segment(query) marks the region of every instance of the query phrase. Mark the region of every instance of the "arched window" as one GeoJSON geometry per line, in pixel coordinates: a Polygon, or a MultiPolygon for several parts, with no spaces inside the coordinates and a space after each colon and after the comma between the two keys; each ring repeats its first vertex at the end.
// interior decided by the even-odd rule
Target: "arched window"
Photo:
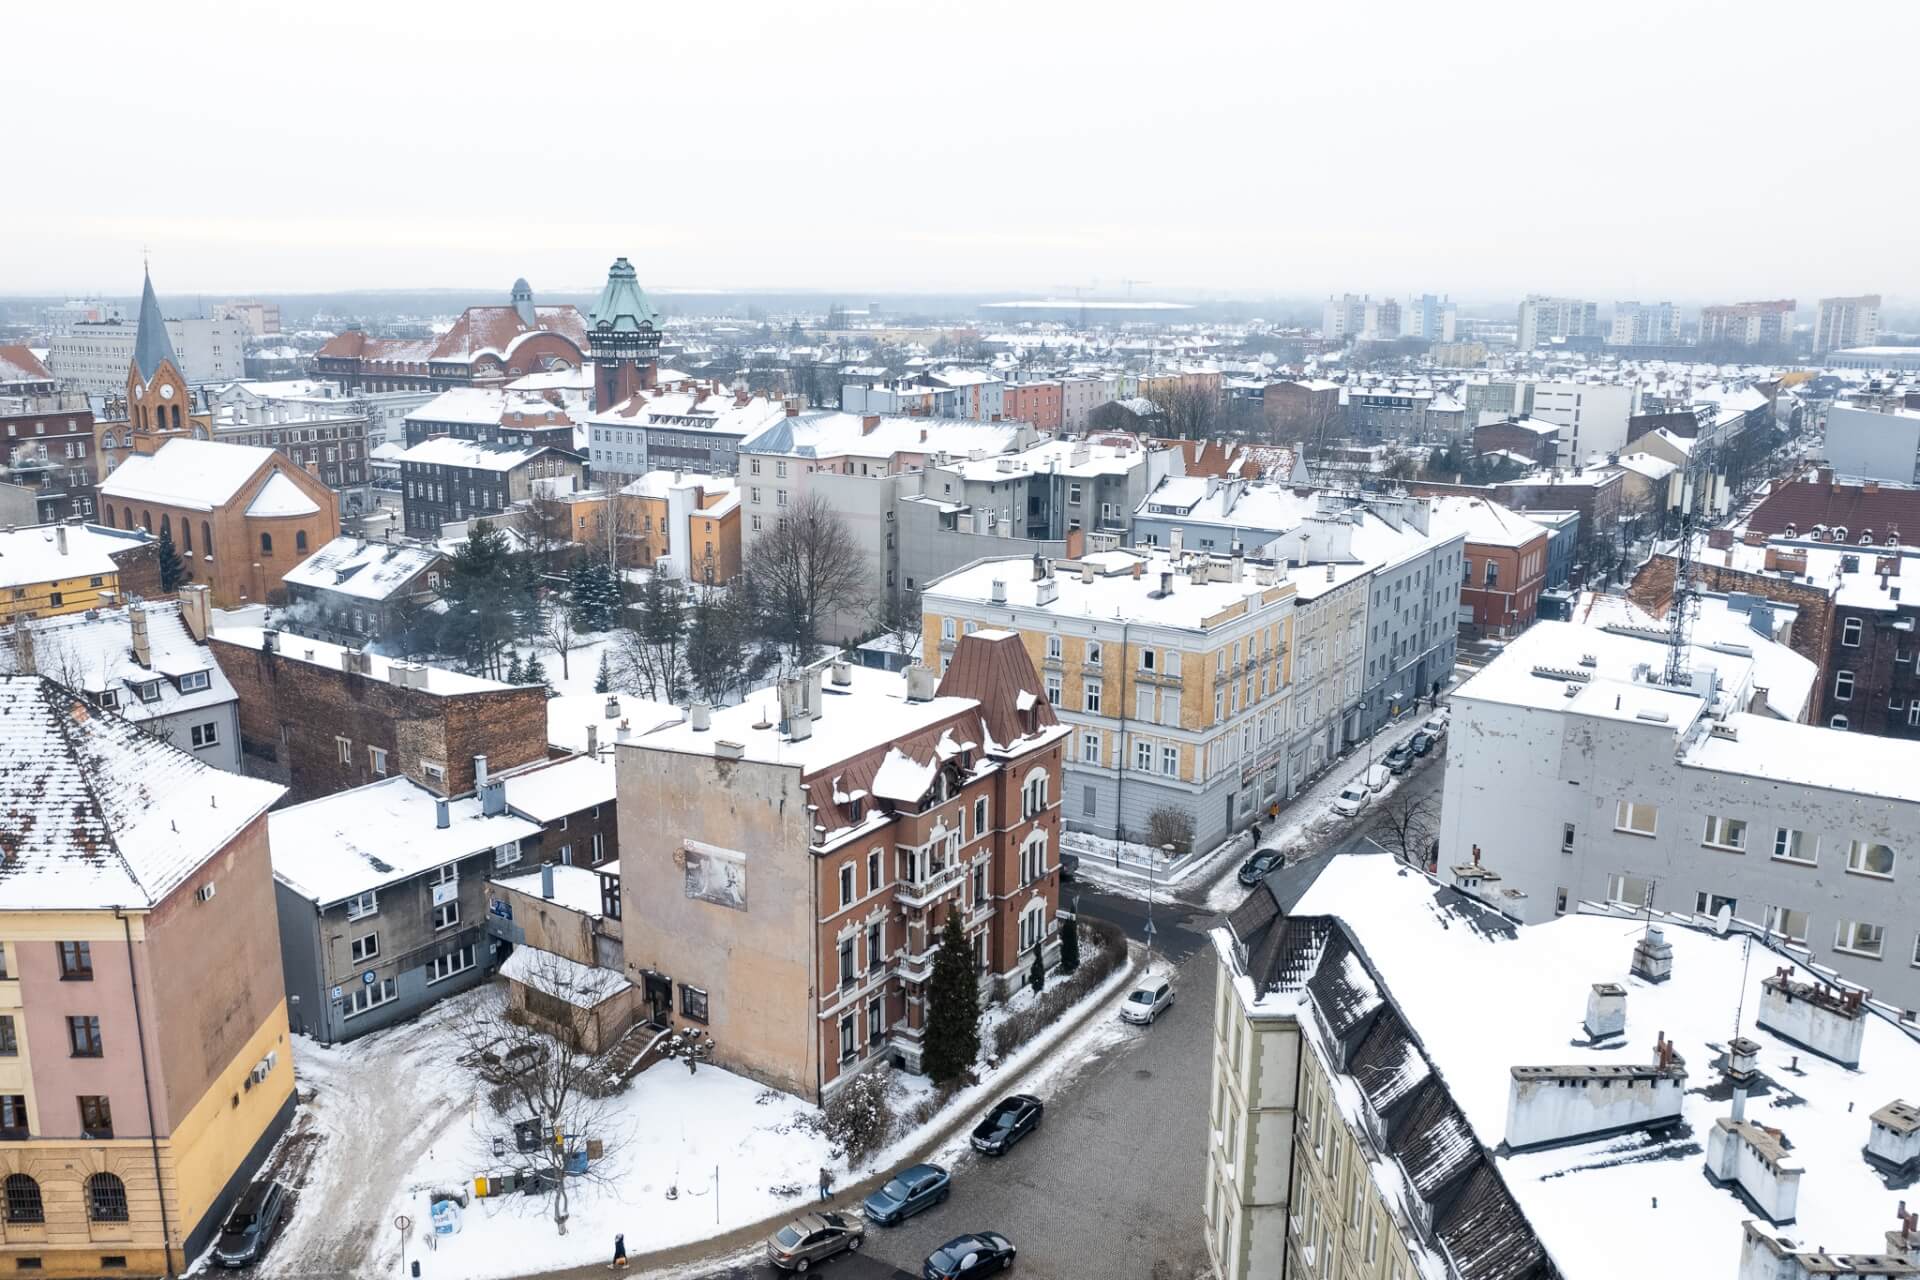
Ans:
{"type": "Polygon", "coordinates": [[[1028,776],[1023,786],[1022,818],[1031,818],[1044,810],[1047,804],[1048,788],[1048,777],[1044,769],[1034,769],[1028,776]]]}
{"type": "Polygon", "coordinates": [[[191,528],[191,521],[183,519],[182,528],[182,551],[190,556],[193,550],[191,528]]]}
{"type": "Polygon", "coordinates": [[[203,554],[208,561],[213,560],[214,546],[208,522],[203,521],[201,526],[203,539],[203,554]]]}
{"type": "Polygon", "coordinates": [[[272,534],[263,531],[260,535],[260,550],[263,555],[272,555],[273,549],[272,534]]]}
{"type": "Polygon", "coordinates": [[[163,513],[161,524],[161,537],[171,540],[171,532],[170,515],[163,513]]]}
{"type": "Polygon", "coordinates": [[[304,530],[300,530],[296,532],[296,550],[300,552],[305,552],[308,548],[308,533],[304,530]]]}
{"type": "Polygon", "coordinates": [[[135,528],[134,518],[130,507],[123,507],[124,528],[130,531],[135,528]]]}
{"type": "Polygon", "coordinates": [[[171,426],[173,430],[178,431],[181,427],[180,406],[176,404],[171,406],[171,426]]]}
{"type": "Polygon", "coordinates": [[[151,533],[153,529],[150,510],[143,510],[142,515],[142,526],[147,532],[151,533]]]}
{"type": "Polygon", "coordinates": [[[117,1175],[101,1172],[90,1176],[87,1183],[89,1214],[91,1220],[99,1222],[125,1222],[129,1220],[128,1202],[124,1183],[117,1175]]]}
{"type": "Polygon", "coordinates": [[[105,524],[110,528],[115,526],[115,518],[110,504],[103,504],[102,511],[105,520],[105,524]]]}
{"type": "Polygon", "coordinates": [[[7,1175],[4,1186],[6,1222],[14,1224],[39,1224],[44,1222],[44,1209],[40,1186],[34,1178],[21,1172],[7,1175]]]}

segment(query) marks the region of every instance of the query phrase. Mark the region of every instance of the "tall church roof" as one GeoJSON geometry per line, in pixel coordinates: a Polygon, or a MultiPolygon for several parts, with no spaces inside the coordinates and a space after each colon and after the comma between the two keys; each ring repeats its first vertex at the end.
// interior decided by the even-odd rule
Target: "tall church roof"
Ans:
{"type": "Polygon", "coordinates": [[[148,272],[145,279],[139,315],[133,361],[142,383],[151,382],[163,361],[171,363],[178,372],[180,366],[169,337],[148,272]]]}
{"type": "Polygon", "coordinates": [[[643,329],[660,330],[662,317],[638,284],[635,270],[625,256],[617,259],[610,269],[605,287],[589,314],[589,332],[635,332],[643,329]]]}

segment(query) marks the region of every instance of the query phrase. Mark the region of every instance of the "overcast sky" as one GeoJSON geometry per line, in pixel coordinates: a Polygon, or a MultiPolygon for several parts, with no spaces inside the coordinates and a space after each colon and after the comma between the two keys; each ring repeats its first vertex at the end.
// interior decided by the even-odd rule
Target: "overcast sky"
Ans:
{"type": "Polygon", "coordinates": [[[1919,290],[1920,112],[1901,59],[1920,35],[1917,1],[1584,3],[1019,2],[571,3],[73,4],[10,5],[4,95],[12,125],[0,206],[0,293],[133,292],[145,244],[163,293],[499,285],[525,274],[538,290],[596,286],[613,256],[628,254],[650,286],[1058,292],[1074,284],[1134,294],[1444,292],[1473,300],[1537,291],[1677,301],[1919,290]]]}

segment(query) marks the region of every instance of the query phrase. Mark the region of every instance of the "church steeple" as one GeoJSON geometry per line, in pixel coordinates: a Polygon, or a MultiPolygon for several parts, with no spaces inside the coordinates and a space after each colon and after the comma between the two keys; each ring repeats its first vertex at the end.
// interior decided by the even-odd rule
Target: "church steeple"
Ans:
{"type": "Polygon", "coordinates": [[[188,389],[160,310],[149,272],[145,276],[137,325],[136,340],[127,383],[128,418],[134,428],[136,453],[152,453],[170,438],[189,436],[191,429],[188,405],[188,389]]]}

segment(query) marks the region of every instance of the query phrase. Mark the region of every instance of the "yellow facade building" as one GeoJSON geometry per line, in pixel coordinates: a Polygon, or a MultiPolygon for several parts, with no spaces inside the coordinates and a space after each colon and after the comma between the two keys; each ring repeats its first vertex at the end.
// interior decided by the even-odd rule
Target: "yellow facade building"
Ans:
{"type": "Polygon", "coordinates": [[[157,595],[160,589],[155,543],[137,532],[111,529],[98,525],[69,523],[31,526],[0,532],[0,625],[109,607],[125,598],[126,593],[157,595]]]}

